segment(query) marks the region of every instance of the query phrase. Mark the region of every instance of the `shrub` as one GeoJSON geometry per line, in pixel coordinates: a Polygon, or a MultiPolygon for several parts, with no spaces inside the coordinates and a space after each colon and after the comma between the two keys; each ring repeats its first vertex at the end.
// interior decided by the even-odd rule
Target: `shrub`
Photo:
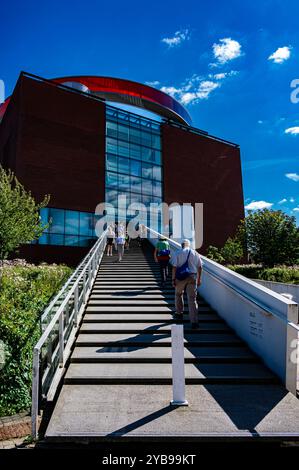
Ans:
{"type": "Polygon", "coordinates": [[[2,269],[0,292],[0,337],[5,346],[5,362],[0,371],[0,416],[14,414],[29,408],[31,403],[31,387],[32,353],[35,344],[40,336],[40,316],[52,297],[71,274],[72,270],[65,266],[46,265],[37,267],[29,267],[9,266],[2,269]]]}
{"type": "Polygon", "coordinates": [[[278,282],[286,283],[299,284],[299,267],[297,266],[292,267],[286,266],[278,266],[274,268],[265,268],[261,265],[230,265],[228,267],[238,273],[243,275],[248,278],[278,282]]]}

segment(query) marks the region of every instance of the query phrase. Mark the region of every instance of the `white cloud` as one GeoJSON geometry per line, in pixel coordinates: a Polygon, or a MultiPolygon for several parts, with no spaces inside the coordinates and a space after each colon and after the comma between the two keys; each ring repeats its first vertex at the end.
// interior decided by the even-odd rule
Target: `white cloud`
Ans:
{"type": "Polygon", "coordinates": [[[162,38],[161,41],[166,44],[170,47],[174,47],[179,45],[186,40],[189,40],[190,38],[190,33],[188,29],[184,29],[186,30],[180,30],[175,32],[173,37],[167,38],[162,38]]]}
{"type": "Polygon", "coordinates": [[[144,83],[147,85],[153,87],[160,85],[160,82],[156,80],[154,81],[150,81],[144,83]]]}
{"type": "Polygon", "coordinates": [[[287,202],[287,200],[288,199],[284,198],[277,203],[279,204],[283,204],[287,202]]]}
{"type": "Polygon", "coordinates": [[[288,134],[295,135],[299,134],[299,126],[294,126],[296,127],[292,127],[285,129],[285,133],[288,134]]]}
{"type": "Polygon", "coordinates": [[[188,80],[179,88],[171,86],[168,87],[164,86],[160,90],[178,99],[182,104],[187,105],[195,102],[199,100],[208,99],[212,91],[219,87],[219,83],[208,80],[204,80],[195,76],[188,80]]]}
{"type": "Polygon", "coordinates": [[[296,200],[292,197],[288,200],[292,203],[296,202],[294,201],[296,200]]]}
{"type": "Polygon", "coordinates": [[[225,72],[213,74],[209,74],[209,78],[217,80],[223,80],[223,79],[238,75],[240,73],[237,71],[233,70],[229,72],[225,72]]]}
{"type": "Polygon", "coordinates": [[[258,120],[258,124],[263,124],[263,121],[262,120],[258,120]]]}
{"type": "Polygon", "coordinates": [[[299,180],[299,174],[295,173],[288,173],[284,175],[289,179],[290,179],[295,182],[298,182],[299,180]]]}
{"type": "Polygon", "coordinates": [[[291,54],[291,46],[283,46],[285,47],[280,47],[273,53],[268,57],[268,60],[272,60],[275,63],[282,63],[290,58],[291,54]]]}
{"type": "Polygon", "coordinates": [[[299,212],[299,207],[296,207],[292,210],[298,212],[299,212]]]}
{"type": "Polygon", "coordinates": [[[267,209],[272,207],[273,205],[273,203],[271,203],[264,201],[252,201],[251,203],[246,205],[245,208],[247,210],[256,210],[263,209],[267,208],[267,209]]]}
{"type": "MultiPolygon", "coordinates": [[[[214,43],[212,47],[213,47],[213,54],[216,59],[220,64],[224,64],[231,60],[238,58],[242,54],[241,49],[241,44],[237,41],[230,38],[224,38],[220,39],[219,43],[214,43]]],[[[216,64],[211,64],[214,65],[216,64]]]]}

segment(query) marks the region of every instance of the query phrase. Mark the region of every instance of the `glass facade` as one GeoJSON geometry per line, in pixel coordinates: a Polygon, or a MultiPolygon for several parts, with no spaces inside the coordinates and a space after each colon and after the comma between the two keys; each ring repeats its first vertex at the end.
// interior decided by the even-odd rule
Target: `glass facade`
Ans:
{"type": "MultiPolygon", "coordinates": [[[[124,208],[118,205],[118,195],[126,196],[126,210],[131,203],[142,203],[147,207],[147,212],[142,214],[144,222],[149,223],[149,208],[151,203],[161,204],[162,200],[162,166],[160,125],[156,122],[128,112],[107,106],[106,111],[106,177],[105,200],[114,206],[116,216],[125,217],[124,208]]],[[[135,211],[127,212],[127,220],[136,215],[135,211]]]]}
{"type": "Polygon", "coordinates": [[[45,230],[42,236],[37,241],[33,242],[42,245],[56,245],[90,247],[96,239],[95,227],[98,217],[93,213],[53,208],[48,207],[40,209],[41,220],[43,224],[50,224],[49,228],[45,230]]]}

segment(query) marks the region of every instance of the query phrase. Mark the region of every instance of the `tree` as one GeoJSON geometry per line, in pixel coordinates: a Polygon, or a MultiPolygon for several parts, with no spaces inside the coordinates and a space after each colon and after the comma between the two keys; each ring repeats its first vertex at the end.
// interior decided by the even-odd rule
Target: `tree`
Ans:
{"type": "Polygon", "coordinates": [[[28,193],[11,171],[5,171],[0,164],[0,260],[6,259],[9,254],[17,249],[21,245],[39,238],[48,225],[43,225],[40,220],[39,209],[48,205],[49,201],[49,196],[45,196],[44,200],[37,204],[29,191],[28,193]]]}
{"type": "Polygon", "coordinates": [[[207,252],[207,257],[221,264],[234,264],[241,260],[244,256],[244,253],[241,241],[237,240],[239,239],[229,237],[225,244],[222,248],[218,248],[212,245],[208,247],[207,252]]]}
{"type": "Polygon", "coordinates": [[[250,211],[239,229],[240,241],[246,239],[246,243],[249,254],[255,262],[260,263],[266,266],[272,267],[277,264],[285,264],[290,265],[298,262],[299,256],[299,230],[296,226],[296,219],[279,210],[277,211],[268,209],[264,209],[253,212],[250,211]]]}

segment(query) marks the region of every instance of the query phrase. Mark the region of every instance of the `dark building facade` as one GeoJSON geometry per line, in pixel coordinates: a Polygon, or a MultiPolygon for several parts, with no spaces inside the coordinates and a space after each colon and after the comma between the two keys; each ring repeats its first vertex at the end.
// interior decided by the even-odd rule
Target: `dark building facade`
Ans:
{"type": "Polygon", "coordinates": [[[147,207],[152,203],[203,203],[203,245],[200,251],[204,253],[208,245],[222,246],[228,237],[233,235],[240,221],[244,217],[243,196],[239,146],[212,136],[190,126],[190,117],[185,109],[174,99],[155,89],[129,81],[96,77],[76,77],[48,80],[22,73],[10,98],[0,109],[0,162],[3,167],[12,169],[20,181],[39,202],[46,193],[50,195],[49,207],[41,210],[41,216],[44,221],[52,220],[50,227],[37,242],[22,247],[19,255],[35,261],[52,261],[76,264],[88,250],[95,239],[94,225],[97,218],[94,213],[97,204],[106,201],[117,207],[118,194],[125,194],[127,204],[142,203],[147,207]],[[141,114],[133,113],[123,109],[111,101],[145,108],[157,114],[157,119],[150,119],[141,114]]]}

